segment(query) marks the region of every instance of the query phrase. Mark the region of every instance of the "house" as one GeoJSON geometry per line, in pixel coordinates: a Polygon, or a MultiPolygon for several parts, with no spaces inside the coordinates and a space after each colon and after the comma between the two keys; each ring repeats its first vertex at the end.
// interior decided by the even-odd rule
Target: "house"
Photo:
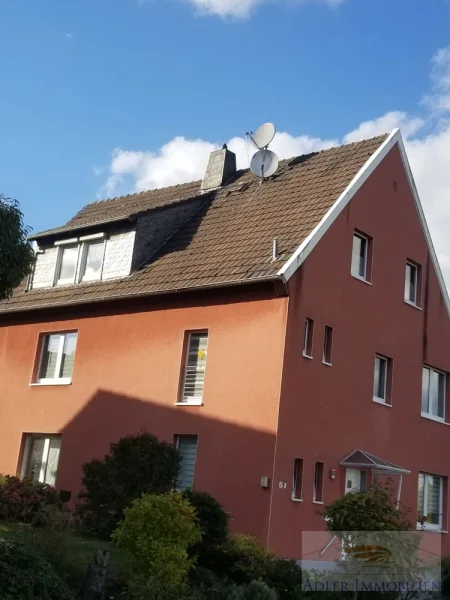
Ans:
{"type": "Polygon", "coordinates": [[[0,473],[19,473],[78,493],[83,463],[108,452],[109,443],[143,428],[177,445],[184,459],[178,486],[210,491],[232,516],[232,528],[257,536],[280,556],[300,558],[302,530],[324,530],[324,521],[316,509],[353,489],[363,490],[376,476],[392,475],[400,502],[411,507],[419,527],[440,532],[444,551],[450,553],[448,529],[448,480],[450,473],[450,417],[447,380],[450,369],[449,299],[430,238],[399,130],[388,135],[283,161],[275,175],[261,183],[248,171],[236,171],[235,156],[225,147],[212,154],[204,180],[89,204],[64,226],[32,236],[38,247],[34,273],[0,309],[0,473]]]}

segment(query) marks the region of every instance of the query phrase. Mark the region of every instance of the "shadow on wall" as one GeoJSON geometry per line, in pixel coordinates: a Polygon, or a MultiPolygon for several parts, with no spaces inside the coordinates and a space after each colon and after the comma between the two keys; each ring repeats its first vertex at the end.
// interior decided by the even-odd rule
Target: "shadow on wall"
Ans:
{"type": "Polygon", "coordinates": [[[82,465],[94,458],[102,458],[109,450],[109,444],[128,434],[135,434],[145,430],[170,443],[176,434],[198,434],[198,445],[194,479],[194,489],[208,492],[218,499],[231,516],[231,526],[233,530],[254,535],[266,543],[270,496],[270,489],[261,488],[261,477],[268,476],[270,482],[272,475],[275,437],[272,433],[254,430],[250,428],[204,416],[204,407],[166,407],[149,400],[144,400],[99,389],[85,406],[62,430],[62,443],[57,482],[57,488],[72,490],[72,498],[76,498],[81,485],[82,465]]]}

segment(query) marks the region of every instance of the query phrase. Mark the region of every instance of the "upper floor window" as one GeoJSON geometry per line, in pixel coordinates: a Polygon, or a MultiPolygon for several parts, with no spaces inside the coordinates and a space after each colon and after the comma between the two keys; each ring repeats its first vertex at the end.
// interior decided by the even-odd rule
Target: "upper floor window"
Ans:
{"type": "Polygon", "coordinates": [[[391,404],[389,382],[391,361],[386,357],[379,355],[375,355],[373,393],[373,400],[377,402],[390,405],[391,404]]]}
{"type": "Polygon", "coordinates": [[[70,383],[72,375],[75,354],[77,341],[77,332],[65,332],[63,333],[51,334],[45,335],[42,339],[40,359],[37,373],[36,382],[41,384],[70,383]]]}
{"type": "Polygon", "coordinates": [[[423,529],[434,529],[441,530],[443,521],[443,495],[444,479],[438,476],[425,473],[419,473],[418,488],[418,528],[423,529]]]}
{"type": "Polygon", "coordinates": [[[101,280],[105,248],[105,242],[102,234],[85,238],[81,238],[73,243],[60,243],[55,278],[55,284],[60,285],[72,284],[78,282],[101,280]]]}
{"type": "Polygon", "coordinates": [[[351,271],[352,276],[365,281],[370,281],[371,277],[371,257],[372,239],[365,235],[364,234],[355,232],[353,236],[351,271]]]}
{"type": "Polygon", "coordinates": [[[420,266],[409,261],[406,263],[405,276],[405,293],[404,298],[406,302],[412,304],[416,306],[420,306],[420,266]]]}
{"type": "Polygon", "coordinates": [[[422,386],[422,407],[421,409],[422,415],[443,421],[445,417],[446,374],[429,367],[423,367],[422,386]]]}
{"type": "Polygon", "coordinates": [[[333,338],[333,328],[330,326],[325,326],[324,340],[323,355],[323,363],[328,365],[332,365],[332,360],[333,338]]]}
{"type": "Polygon", "coordinates": [[[310,358],[312,358],[313,339],[314,329],[314,319],[306,318],[305,322],[304,337],[303,356],[310,358]]]}
{"type": "Polygon", "coordinates": [[[188,337],[186,351],[184,370],[184,377],[181,396],[181,403],[201,404],[203,396],[208,345],[208,332],[203,332],[195,333],[191,332],[188,337]]]}

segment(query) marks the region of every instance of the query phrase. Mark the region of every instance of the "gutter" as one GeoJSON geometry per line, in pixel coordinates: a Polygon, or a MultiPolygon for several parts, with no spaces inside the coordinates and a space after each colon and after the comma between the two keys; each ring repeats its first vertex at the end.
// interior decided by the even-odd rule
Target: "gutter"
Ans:
{"type": "Polygon", "coordinates": [[[95,304],[120,300],[125,300],[157,296],[176,294],[206,290],[233,287],[250,286],[259,283],[280,283],[281,292],[276,294],[279,296],[288,296],[288,291],[287,282],[283,276],[276,275],[274,276],[264,277],[247,280],[229,281],[207,284],[189,288],[178,288],[170,290],[164,290],[131,294],[127,295],[123,294],[112,296],[105,298],[71,301],[63,304],[51,303],[51,298],[48,305],[42,306],[33,305],[28,307],[23,307],[16,309],[4,310],[0,310],[0,319],[4,315],[58,308],[63,308],[72,306],[87,305],[95,304]]]}

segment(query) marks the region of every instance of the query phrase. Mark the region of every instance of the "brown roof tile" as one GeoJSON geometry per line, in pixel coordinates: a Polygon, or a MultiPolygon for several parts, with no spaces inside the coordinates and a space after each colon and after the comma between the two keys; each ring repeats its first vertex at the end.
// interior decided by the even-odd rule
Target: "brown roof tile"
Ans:
{"type": "MultiPolygon", "coordinates": [[[[144,267],[121,280],[100,282],[25,291],[25,284],[19,287],[10,300],[0,303],[0,312],[14,311],[173,291],[274,277],[284,263],[321,220],[360,169],[387,137],[380,137],[315,153],[299,159],[282,161],[275,177],[260,184],[249,171],[239,172],[230,187],[242,182],[249,185],[240,192],[230,193],[226,186],[213,196],[206,196],[204,205],[160,250],[144,267]],[[272,241],[276,236],[279,242],[280,258],[272,263],[272,241]]],[[[64,231],[76,227],[124,217],[191,197],[199,193],[200,181],[89,204],[62,228],[53,231],[64,231]]]]}

